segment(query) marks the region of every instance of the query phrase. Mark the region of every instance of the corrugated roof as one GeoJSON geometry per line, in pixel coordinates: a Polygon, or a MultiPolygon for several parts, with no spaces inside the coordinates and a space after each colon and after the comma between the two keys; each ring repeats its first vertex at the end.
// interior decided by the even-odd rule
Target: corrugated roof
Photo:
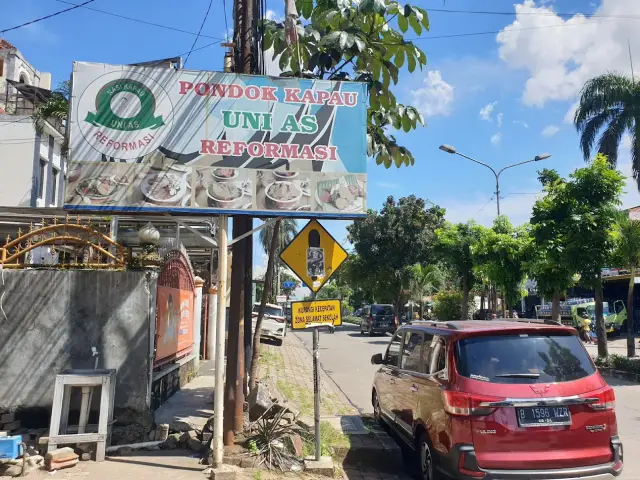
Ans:
{"type": "Polygon", "coordinates": [[[0,49],[15,49],[16,47],[7,40],[3,38],[1,38],[0,41],[0,49]]]}

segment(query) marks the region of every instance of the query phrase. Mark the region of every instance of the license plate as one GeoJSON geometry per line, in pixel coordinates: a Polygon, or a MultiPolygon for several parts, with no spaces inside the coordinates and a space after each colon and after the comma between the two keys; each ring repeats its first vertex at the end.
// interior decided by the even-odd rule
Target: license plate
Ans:
{"type": "Polygon", "coordinates": [[[521,427],[539,427],[565,425],[571,425],[571,414],[568,407],[564,406],[560,406],[556,407],[540,407],[516,408],[516,414],[518,418],[518,422],[521,427]]]}

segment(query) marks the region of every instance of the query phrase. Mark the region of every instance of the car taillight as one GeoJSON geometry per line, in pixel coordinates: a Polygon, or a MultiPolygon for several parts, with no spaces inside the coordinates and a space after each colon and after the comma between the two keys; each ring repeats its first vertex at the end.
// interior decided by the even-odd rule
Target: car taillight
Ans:
{"type": "Polygon", "coordinates": [[[463,451],[460,456],[458,464],[458,468],[460,473],[467,476],[474,478],[483,478],[487,473],[480,471],[474,454],[470,452],[463,451]]]}
{"type": "Polygon", "coordinates": [[[504,400],[504,398],[486,396],[453,391],[445,390],[441,392],[443,396],[444,409],[449,415],[464,416],[479,416],[490,415],[497,407],[482,406],[481,403],[496,402],[504,400]]]}
{"type": "Polygon", "coordinates": [[[599,399],[596,403],[588,404],[594,410],[600,411],[615,410],[615,394],[613,388],[608,387],[600,393],[593,395],[588,396],[599,399]]]}

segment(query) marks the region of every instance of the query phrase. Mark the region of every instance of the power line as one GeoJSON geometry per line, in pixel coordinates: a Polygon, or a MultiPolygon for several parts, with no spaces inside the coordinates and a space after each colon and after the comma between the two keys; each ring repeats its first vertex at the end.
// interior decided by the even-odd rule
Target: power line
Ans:
{"type": "Polygon", "coordinates": [[[223,0],[223,10],[225,26],[225,39],[228,39],[228,34],[229,30],[227,16],[228,18],[227,11],[227,7],[226,0],[223,0]]]}
{"type": "Polygon", "coordinates": [[[495,195],[491,195],[493,196],[487,201],[487,203],[471,218],[474,219],[491,203],[495,197],[495,195]]]}
{"type": "MultiPolygon", "coordinates": [[[[123,19],[134,22],[178,32],[195,36],[199,36],[197,33],[177,28],[170,26],[147,21],[136,18],[131,17],[90,7],[84,7],[85,9],[111,16],[118,18],[123,19]]],[[[208,38],[216,40],[223,40],[220,38],[207,35],[200,33],[200,37],[208,38]]],[[[61,3],[72,5],[77,5],[73,3],[65,0],[55,0],[61,3]]]]}
{"type": "Polygon", "coordinates": [[[577,15],[582,15],[586,18],[604,18],[621,19],[636,20],[640,19],[640,16],[636,15],[617,15],[601,14],[595,13],[590,15],[577,13],[542,12],[520,12],[494,11],[462,10],[446,9],[426,8],[427,12],[469,14],[488,15],[511,16],[521,15],[528,16],[544,16],[573,17],[577,15]]]}
{"type": "MultiPolygon", "coordinates": [[[[190,50],[187,54],[186,58],[184,62],[184,66],[185,66],[189,59],[192,52],[193,51],[201,33],[208,16],[213,0],[209,0],[209,2],[207,10],[204,17],[197,35],[192,45],[190,50]]],[[[225,15],[225,19],[226,21],[226,17],[225,15]]]]}
{"type": "Polygon", "coordinates": [[[1,30],[0,31],[0,35],[10,31],[16,30],[23,27],[45,20],[56,16],[69,11],[82,7],[87,4],[91,3],[96,0],[88,0],[83,3],[54,13],[49,15],[32,20],[16,26],[1,30]]]}

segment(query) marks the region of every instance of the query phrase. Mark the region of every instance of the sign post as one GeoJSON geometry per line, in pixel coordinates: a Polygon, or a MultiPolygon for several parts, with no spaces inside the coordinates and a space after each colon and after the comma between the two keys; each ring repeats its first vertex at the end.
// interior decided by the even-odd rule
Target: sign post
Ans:
{"type": "Polygon", "coordinates": [[[292,329],[299,330],[313,328],[313,369],[314,403],[315,451],[315,460],[320,462],[321,456],[320,427],[319,332],[320,326],[338,326],[342,324],[340,300],[315,300],[317,293],[337,269],[347,259],[348,254],[334,238],[315,219],[307,224],[281,253],[280,258],[301,280],[312,292],[310,301],[291,302],[291,313],[292,329]]]}

